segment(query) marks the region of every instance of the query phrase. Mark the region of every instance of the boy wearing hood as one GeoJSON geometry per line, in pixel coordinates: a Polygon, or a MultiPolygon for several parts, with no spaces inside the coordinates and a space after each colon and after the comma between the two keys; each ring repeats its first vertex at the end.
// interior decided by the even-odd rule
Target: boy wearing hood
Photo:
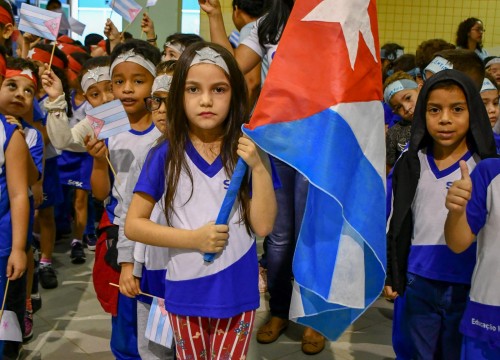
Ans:
{"type": "Polygon", "coordinates": [[[464,160],[471,171],[482,158],[494,157],[496,152],[493,136],[487,113],[474,83],[468,76],[455,70],[445,70],[436,74],[426,82],[419,95],[414,115],[409,147],[401,156],[394,168],[393,179],[393,209],[389,223],[387,238],[388,263],[385,296],[393,298],[404,294],[405,307],[403,316],[409,331],[409,339],[414,353],[411,358],[424,359],[444,358],[449,359],[460,359],[461,337],[458,328],[466,303],[475,261],[475,245],[461,254],[454,254],[446,245],[444,238],[444,225],[446,217],[445,199],[447,190],[453,182],[461,177],[459,161],[464,160]]]}

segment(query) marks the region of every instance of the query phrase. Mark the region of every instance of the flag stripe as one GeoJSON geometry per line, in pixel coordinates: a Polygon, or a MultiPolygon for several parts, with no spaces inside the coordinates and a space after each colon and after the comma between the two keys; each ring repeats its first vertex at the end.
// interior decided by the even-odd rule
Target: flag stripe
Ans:
{"type": "Polygon", "coordinates": [[[110,137],[121,133],[126,131],[130,130],[130,126],[129,124],[127,125],[123,125],[117,128],[107,131],[101,131],[101,132],[98,137],[100,139],[106,139],[110,137]]]}
{"type": "Polygon", "coordinates": [[[114,0],[111,4],[114,11],[115,11],[120,15],[128,22],[132,22],[135,18],[136,17],[132,18],[130,13],[129,10],[133,9],[142,10],[142,7],[136,2],[132,0],[114,0]]]}

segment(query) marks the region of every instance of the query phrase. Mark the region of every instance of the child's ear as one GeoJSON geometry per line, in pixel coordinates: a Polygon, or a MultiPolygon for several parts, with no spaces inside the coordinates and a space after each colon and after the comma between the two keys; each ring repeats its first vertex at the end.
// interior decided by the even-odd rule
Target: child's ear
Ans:
{"type": "Polygon", "coordinates": [[[418,85],[418,88],[417,88],[420,92],[420,90],[423,86],[424,82],[422,76],[418,75],[417,75],[415,79],[418,85]]]}
{"type": "Polygon", "coordinates": [[[14,27],[11,23],[7,23],[9,24],[4,25],[1,35],[4,39],[9,39],[12,35],[14,31],[14,27]]]}

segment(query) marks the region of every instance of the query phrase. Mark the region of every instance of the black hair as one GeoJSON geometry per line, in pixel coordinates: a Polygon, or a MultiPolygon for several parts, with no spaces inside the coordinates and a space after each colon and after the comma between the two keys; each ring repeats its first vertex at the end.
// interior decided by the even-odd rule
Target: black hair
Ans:
{"type": "Polygon", "coordinates": [[[7,66],[8,69],[19,70],[21,70],[28,69],[32,71],[32,76],[33,76],[35,80],[37,85],[35,90],[37,90],[40,85],[40,80],[38,72],[38,67],[35,63],[28,59],[20,58],[15,58],[9,57],[6,62],[7,66]]]}
{"type": "Polygon", "coordinates": [[[421,42],[416,50],[416,66],[420,69],[421,73],[429,64],[435,56],[436,53],[443,50],[456,49],[455,45],[452,44],[442,39],[431,39],[421,42]]]}
{"type": "MultiPolygon", "coordinates": [[[[468,35],[475,24],[482,21],[479,19],[474,17],[470,17],[459,24],[456,35],[456,45],[464,49],[468,49],[468,35]]],[[[476,48],[481,51],[482,47],[481,43],[477,43],[476,48]]]]}
{"type": "Polygon", "coordinates": [[[94,33],[91,33],[87,35],[84,40],[84,44],[88,51],[90,52],[90,47],[93,45],[97,45],[100,41],[104,39],[104,38],[102,35],[94,33]]]}
{"type": "Polygon", "coordinates": [[[82,65],[87,61],[92,58],[89,54],[80,52],[74,52],[70,54],[69,54],[72,58],[82,65]]]}
{"type": "Polygon", "coordinates": [[[291,12],[294,4],[294,0],[269,0],[264,12],[266,14],[260,22],[258,28],[258,32],[259,44],[263,47],[267,44],[277,45],[280,39],[291,12]]]}
{"type": "Polygon", "coordinates": [[[150,44],[146,41],[137,39],[131,39],[127,41],[119,44],[113,49],[110,57],[110,61],[112,64],[119,55],[133,49],[135,53],[141,56],[150,61],[156,66],[161,60],[161,55],[159,50],[154,46],[150,44]]]}
{"type": "Polygon", "coordinates": [[[170,73],[174,71],[175,70],[175,66],[177,62],[177,60],[166,60],[168,61],[163,61],[159,63],[156,67],[156,70],[157,74],[162,73],[170,73]]]}
{"type": "Polygon", "coordinates": [[[235,7],[243,11],[253,18],[257,18],[261,16],[263,13],[265,1],[263,0],[233,0],[232,3],[233,10],[235,10],[235,7]]]}
{"type": "Polygon", "coordinates": [[[62,6],[61,2],[58,0],[49,0],[46,5],[47,10],[51,5],[55,5],[59,8],[63,7],[62,6]]]}
{"type": "Polygon", "coordinates": [[[385,43],[381,48],[381,53],[384,53],[384,59],[386,59],[390,61],[390,62],[394,62],[398,57],[397,54],[398,50],[404,50],[404,47],[396,43],[385,43]]]}
{"type": "MultiPolygon", "coordinates": [[[[13,13],[12,7],[9,1],[4,0],[0,0],[0,7],[1,7],[6,10],[11,17],[12,21],[12,25],[15,26],[14,14],[13,13]]],[[[12,40],[9,36],[9,38],[5,40],[4,44],[5,48],[7,54],[12,55],[12,40]]],[[[0,22],[0,30],[3,30],[6,24],[0,22]]]]}
{"type": "Polygon", "coordinates": [[[182,45],[185,47],[187,47],[192,44],[201,41],[203,41],[203,38],[198,35],[194,34],[184,33],[175,33],[170,35],[166,37],[165,43],[169,42],[173,43],[177,43],[182,45]]]}
{"type": "Polygon", "coordinates": [[[478,91],[481,89],[484,78],[485,72],[485,67],[483,62],[479,56],[473,51],[464,49],[455,49],[451,50],[444,50],[435,54],[435,56],[440,56],[449,61],[453,65],[453,69],[464,73],[472,79],[476,85],[478,91]]]}
{"type": "Polygon", "coordinates": [[[123,35],[123,39],[126,41],[129,41],[127,40],[133,39],[133,35],[129,32],[123,32],[122,35],[123,35]]]}
{"type": "Polygon", "coordinates": [[[496,56],[489,56],[487,57],[483,60],[483,61],[485,65],[485,67],[487,63],[493,59],[498,58],[500,58],[500,57],[496,56]]]}

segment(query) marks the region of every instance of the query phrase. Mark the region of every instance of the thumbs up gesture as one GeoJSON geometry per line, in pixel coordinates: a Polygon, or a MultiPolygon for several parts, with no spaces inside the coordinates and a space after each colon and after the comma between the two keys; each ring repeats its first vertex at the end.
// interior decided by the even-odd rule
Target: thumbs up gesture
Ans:
{"type": "Polygon", "coordinates": [[[472,187],[472,182],[470,177],[468,168],[466,162],[462,160],[459,164],[461,171],[461,179],[454,182],[448,191],[446,199],[446,207],[450,212],[461,213],[465,211],[467,204],[471,197],[472,187]]]}

